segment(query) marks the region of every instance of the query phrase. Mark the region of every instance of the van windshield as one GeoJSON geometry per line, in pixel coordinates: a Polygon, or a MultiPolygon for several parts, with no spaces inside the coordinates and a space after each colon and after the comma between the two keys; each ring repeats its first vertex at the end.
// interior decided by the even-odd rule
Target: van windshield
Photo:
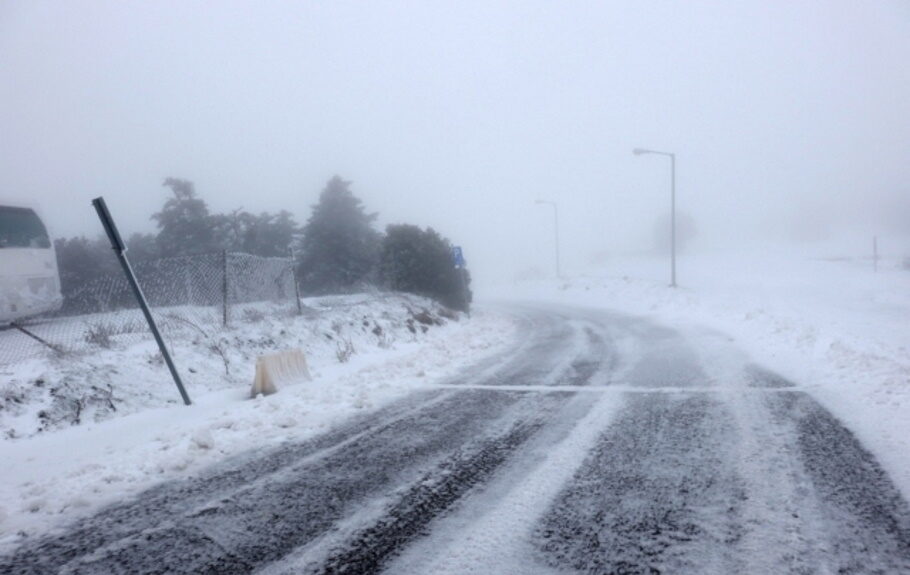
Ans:
{"type": "Polygon", "coordinates": [[[0,206],[0,248],[50,248],[50,241],[43,223],[33,210],[26,208],[0,206]]]}

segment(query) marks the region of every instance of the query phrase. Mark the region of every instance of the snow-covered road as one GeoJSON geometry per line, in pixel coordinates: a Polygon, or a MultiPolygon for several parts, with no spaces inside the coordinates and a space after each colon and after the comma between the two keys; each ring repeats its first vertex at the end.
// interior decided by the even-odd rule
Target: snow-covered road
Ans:
{"type": "Polygon", "coordinates": [[[164,484],[48,536],[27,540],[11,555],[0,557],[0,573],[369,573],[383,571],[394,573],[910,573],[910,508],[874,459],[843,425],[794,383],[752,364],[723,334],[701,330],[677,331],[636,318],[600,311],[538,306],[507,308],[519,321],[521,336],[512,349],[375,412],[354,419],[315,439],[234,458],[194,478],[164,484]]]}

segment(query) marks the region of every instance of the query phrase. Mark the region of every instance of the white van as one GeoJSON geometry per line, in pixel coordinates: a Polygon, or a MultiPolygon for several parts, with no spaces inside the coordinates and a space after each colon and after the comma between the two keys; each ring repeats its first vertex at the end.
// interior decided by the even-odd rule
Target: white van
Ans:
{"type": "Polygon", "coordinates": [[[30,208],[0,205],[0,325],[8,324],[18,319],[59,309],[63,305],[55,251],[43,223],[36,213],[30,208]]]}

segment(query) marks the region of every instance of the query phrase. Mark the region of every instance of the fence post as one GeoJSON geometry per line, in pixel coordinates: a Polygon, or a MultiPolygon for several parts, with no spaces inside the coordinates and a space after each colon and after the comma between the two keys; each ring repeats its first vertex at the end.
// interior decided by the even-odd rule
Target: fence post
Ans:
{"type": "Polygon", "coordinates": [[[295,267],[295,263],[296,259],[294,256],[294,252],[292,248],[289,248],[290,256],[290,264],[289,268],[291,275],[294,287],[294,291],[296,300],[297,314],[302,316],[302,306],[300,298],[299,285],[296,276],[295,267]]]}
{"type": "Polygon", "coordinates": [[[97,197],[92,202],[94,206],[136,298],[163,357],[185,404],[190,405],[192,404],[151,313],[144,295],[128,260],[125,255],[126,247],[102,197],[97,197]]]}
{"type": "Polygon", "coordinates": [[[222,283],[223,323],[223,327],[227,327],[229,314],[228,309],[228,280],[227,251],[225,248],[222,252],[222,271],[223,279],[222,283]]]}

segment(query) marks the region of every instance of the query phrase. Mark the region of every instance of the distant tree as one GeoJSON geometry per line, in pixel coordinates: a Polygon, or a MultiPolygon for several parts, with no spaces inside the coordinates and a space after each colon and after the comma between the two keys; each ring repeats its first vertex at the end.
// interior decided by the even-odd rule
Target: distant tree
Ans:
{"type": "Polygon", "coordinates": [[[211,216],[214,242],[219,249],[223,249],[234,252],[243,251],[243,239],[247,229],[253,216],[241,208],[238,208],[227,214],[217,214],[211,216]]]}
{"type": "Polygon", "coordinates": [[[382,244],[380,260],[380,273],[384,284],[393,290],[409,292],[433,298],[450,308],[466,310],[471,299],[468,287],[470,279],[465,270],[464,280],[460,275],[461,271],[455,268],[452,259],[450,242],[431,228],[424,230],[412,224],[388,225],[382,244]]]}
{"type": "Polygon", "coordinates": [[[302,288],[308,293],[319,294],[345,292],[374,279],[378,255],[380,236],[371,226],[377,215],[366,213],[361,202],[349,189],[350,183],[336,176],[328,182],[302,231],[303,236],[300,243],[299,274],[302,288]]]}
{"type": "Polygon", "coordinates": [[[262,213],[258,216],[252,217],[243,237],[243,251],[258,255],[271,257],[288,255],[288,251],[294,235],[299,229],[290,212],[283,210],[277,214],[262,213]]]}
{"type": "Polygon", "coordinates": [[[286,257],[289,252],[289,247],[299,228],[291,213],[285,210],[272,214],[263,212],[257,216],[241,209],[237,209],[228,214],[220,214],[212,216],[214,224],[214,233],[217,245],[224,249],[268,257],[286,257]]]}
{"type": "Polygon", "coordinates": [[[218,249],[215,236],[216,221],[210,214],[206,203],[196,195],[193,183],[187,180],[172,178],[167,178],[162,185],[171,189],[174,195],[166,201],[160,212],[153,214],[152,219],[156,221],[159,230],[156,241],[159,253],[163,257],[206,252],[218,249]]]}

